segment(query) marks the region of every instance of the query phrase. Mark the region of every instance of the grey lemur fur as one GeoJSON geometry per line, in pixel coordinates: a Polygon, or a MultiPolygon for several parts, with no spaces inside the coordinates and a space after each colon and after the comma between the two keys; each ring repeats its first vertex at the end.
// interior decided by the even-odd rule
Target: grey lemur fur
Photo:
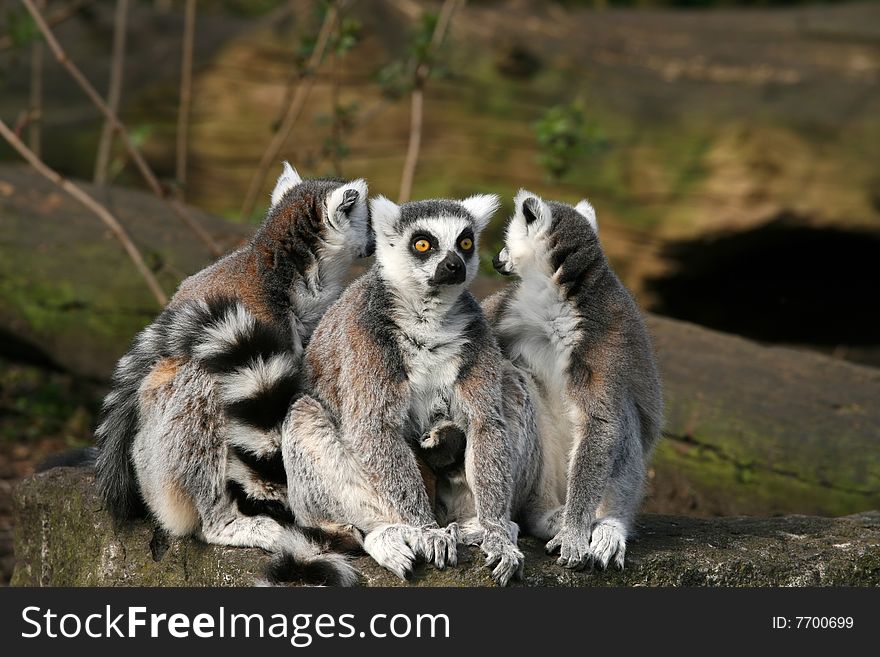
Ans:
{"type": "Polygon", "coordinates": [[[623,568],[627,540],[641,498],[647,465],[661,428],[662,412],[661,385],[647,329],[635,301],[612,270],[599,244],[595,211],[586,200],[573,207],[559,202],[547,202],[522,189],[515,199],[515,212],[506,231],[506,245],[493,262],[499,273],[518,275],[519,281],[485,301],[483,307],[506,357],[534,379],[544,460],[542,489],[546,494],[525,530],[547,540],[547,550],[560,550],[559,565],[575,569],[594,562],[604,567],[611,561],[623,568]]]}
{"type": "MultiPolygon", "coordinates": [[[[195,535],[214,544],[258,547],[284,555],[277,565],[294,576],[326,583],[353,583],[357,574],[339,554],[323,554],[323,547],[296,526],[288,508],[286,482],[280,452],[280,425],[301,386],[302,357],[311,334],[327,307],[339,296],[353,258],[372,250],[365,182],[303,181],[287,163],[272,194],[270,211],[250,243],[184,281],[159,318],[137,335],[130,351],[119,361],[96,434],[99,450],[96,465],[97,484],[106,506],[118,521],[147,511],[172,535],[195,535]]],[[[269,578],[283,578],[277,568],[269,578]]]]}
{"type": "Polygon", "coordinates": [[[351,285],[323,317],[305,353],[310,393],[295,402],[281,430],[287,480],[301,483],[288,489],[291,511],[306,523],[323,519],[354,525],[365,533],[364,548],[377,562],[403,578],[419,556],[441,568],[456,561],[457,523],[439,528],[412,447],[444,417],[463,428],[465,441],[463,467],[469,489],[473,491],[473,540],[479,542],[497,581],[505,584],[522,569],[523,556],[515,544],[515,527],[510,524],[511,500],[518,486],[510,466],[514,456],[504,416],[504,360],[478,305],[466,288],[478,271],[477,238],[498,205],[496,196],[480,195],[461,201],[421,201],[398,206],[381,196],[370,204],[376,240],[376,265],[351,285]]]}

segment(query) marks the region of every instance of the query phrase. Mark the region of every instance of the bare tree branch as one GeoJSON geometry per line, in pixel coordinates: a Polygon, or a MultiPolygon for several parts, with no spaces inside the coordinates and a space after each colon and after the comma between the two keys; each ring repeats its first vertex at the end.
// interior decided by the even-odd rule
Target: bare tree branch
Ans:
{"type": "MultiPolygon", "coordinates": [[[[128,0],[117,0],[114,22],[114,32],[111,70],[107,103],[112,113],[118,115],[124,69],[128,10],[128,0]]],[[[111,121],[105,120],[100,139],[96,159],[94,182],[99,185],[105,185],[113,140],[114,130],[111,121]]]]}
{"type": "Polygon", "coordinates": [[[305,69],[303,77],[288,107],[280,126],[263,155],[256,172],[252,179],[240,213],[243,219],[249,218],[252,214],[270,166],[275,162],[296,121],[301,113],[315,80],[315,73],[322,59],[338,16],[338,6],[334,1],[327,11],[314,48],[305,69]]]}
{"type": "Polygon", "coordinates": [[[223,252],[213,239],[196,221],[184,205],[168,196],[167,190],[161,185],[118,117],[109,107],[81,71],[68,57],[32,0],[21,0],[30,13],[56,59],[66,70],[104,116],[110,122],[125,146],[126,150],[150,188],[158,197],[165,200],[173,211],[198,237],[215,257],[223,252]]]}
{"type": "MultiPolygon", "coordinates": [[[[415,172],[418,163],[421,141],[423,121],[424,89],[428,77],[430,73],[430,61],[424,61],[417,64],[414,75],[413,88],[411,96],[411,117],[410,132],[407,151],[402,172],[398,203],[404,203],[410,199],[415,172]]],[[[464,0],[444,0],[432,37],[428,53],[428,57],[439,48],[443,41],[454,13],[459,6],[464,4],[464,0]]]]}
{"type": "Polygon", "coordinates": [[[38,158],[0,118],[0,134],[36,171],[62,189],[96,215],[107,227],[113,235],[121,244],[138,271],[145,281],[157,302],[162,306],[166,305],[168,300],[152,271],[147,267],[141,254],[122,225],[107,209],[82,189],[50,168],[38,158]]]}
{"type": "Polygon", "coordinates": [[[182,48],[180,99],[176,139],[176,178],[182,194],[185,188],[187,163],[188,143],[188,133],[192,91],[192,70],[196,11],[196,0],[187,0],[185,10],[185,21],[182,48]]]}
{"type": "MultiPolygon", "coordinates": [[[[28,141],[30,149],[39,157],[41,152],[41,126],[43,107],[43,88],[44,50],[42,41],[35,40],[31,47],[31,69],[30,92],[28,118],[29,122],[28,141]]],[[[45,8],[45,0],[37,0],[40,8],[45,8]]]]}
{"type": "MultiPolygon", "coordinates": [[[[46,21],[49,26],[54,27],[66,21],[74,16],[83,8],[95,2],[95,0],[74,0],[67,5],[58,9],[47,17],[46,21]]],[[[8,50],[13,47],[14,43],[13,38],[9,35],[4,35],[0,37],[0,51],[8,50]]]]}

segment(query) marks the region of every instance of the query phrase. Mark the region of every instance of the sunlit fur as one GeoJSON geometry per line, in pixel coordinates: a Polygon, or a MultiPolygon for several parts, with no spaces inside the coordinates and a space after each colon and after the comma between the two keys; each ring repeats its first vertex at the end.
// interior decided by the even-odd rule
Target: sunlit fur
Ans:
{"type": "Polygon", "coordinates": [[[424,435],[441,419],[461,427],[467,436],[460,461],[470,505],[455,507],[476,515],[474,540],[482,546],[497,582],[505,584],[522,568],[523,557],[512,539],[510,512],[518,474],[511,472],[512,455],[520,453],[505,426],[504,361],[478,305],[466,288],[478,272],[478,236],[498,205],[494,196],[475,196],[463,201],[433,200],[397,205],[382,196],[370,204],[376,238],[376,265],[350,286],[324,316],[305,351],[310,394],[296,401],[282,429],[282,441],[288,480],[310,482],[309,486],[290,486],[290,506],[296,517],[307,521],[322,518],[357,527],[365,533],[364,548],[379,563],[403,578],[418,557],[441,567],[456,560],[457,524],[439,528],[414,453],[424,435]],[[433,252],[414,252],[415,237],[421,234],[431,237],[433,252]],[[472,236],[472,250],[461,247],[462,234],[472,236]],[[453,277],[441,264],[460,261],[453,277]]]}
{"type": "Polygon", "coordinates": [[[515,198],[515,212],[507,228],[505,247],[494,262],[501,273],[518,275],[519,280],[483,304],[507,357],[534,380],[544,461],[542,490],[547,492],[526,530],[549,541],[548,549],[560,549],[560,565],[578,569],[591,562],[623,566],[627,539],[641,497],[647,463],[660,431],[662,400],[659,377],[646,327],[634,300],[610,268],[599,244],[595,211],[586,200],[572,206],[543,199],[522,189],[515,198]],[[555,496],[558,508],[549,506],[555,496]]]}
{"type": "Polygon", "coordinates": [[[304,537],[290,518],[280,446],[280,425],[300,387],[303,350],[325,310],[339,296],[353,259],[371,251],[366,182],[303,180],[286,162],[271,197],[272,205],[250,243],[185,280],[163,313],[136,337],[130,351],[119,362],[96,435],[99,447],[95,475],[104,503],[118,521],[147,512],[174,535],[196,534],[209,543],[258,547],[280,553],[294,545],[300,551],[286,554],[283,560],[290,568],[297,559],[307,572],[321,573],[321,580],[352,584],[356,573],[335,555],[324,555],[322,546],[304,537]]]}

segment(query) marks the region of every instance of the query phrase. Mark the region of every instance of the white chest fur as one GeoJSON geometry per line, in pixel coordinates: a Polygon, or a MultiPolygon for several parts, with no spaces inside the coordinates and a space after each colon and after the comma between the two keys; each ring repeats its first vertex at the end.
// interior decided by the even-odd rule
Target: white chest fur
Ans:
{"type": "Polygon", "coordinates": [[[440,316],[427,316],[418,321],[400,321],[401,335],[398,342],[408,371],[411,399],[409,416],[421,432],[432,424],[435,416],[450,416],[449,399],[461,365],[461,352],[466,340],[464,334],[469,318],[459,313],[450,312],[440,316]]]}
{"type": "Polygon", "coordinates": [[[563,297],[559,288],[543,274],[530,277],[524,277],[498,326],[498,332],[507,346],[512,360],[531,374],[540,385],[541,394],[535,398],[543,454],[545,494],[554,496],[560,503],[565,500],[566,474],[568,457],[575,440],[574,430],[576,422],[567,392],[567,373],[573,348],[579,339],[578,317],[572,305],[563,297]]]}
{"type": "Polygon", "coordinates": [[[508,346],[512,360],[532,373],[546,389],[559,391],[563,388],[572,350],[578,339],[578,317],[573,307],[562,295],[560,288],[543,274],[524,277],[498,326],[498,332],[508,346]]]}

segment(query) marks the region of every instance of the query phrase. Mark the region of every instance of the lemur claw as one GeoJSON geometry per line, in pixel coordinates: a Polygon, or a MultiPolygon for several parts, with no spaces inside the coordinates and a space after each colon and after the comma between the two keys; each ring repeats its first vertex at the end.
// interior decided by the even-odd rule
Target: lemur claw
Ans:
{"type": "Polygon", "coordinates": [[[560,566],[573,570],[580,570],[591,564],[593,556],[590,550],[590,532],[568,527],[564,525],[558,534],[548,542],[545,549],[549,555],[558,550],[560,555],[556,563],[560,566]]]}
{"type": "Polygon", "coordinates": [[[506,533],[496,530],[490,530],[485,532],[481,546],[482,551],[487,555],[485,566],[490,567],[495,566],[492,572],[493,579],[501,586],[506,586],[513,577],[521,578],[524,570],[524,555],[506,533]]]}
{"type": "Polygon", "coordinates": [[[421,534],[417,551],[429,563],[442,570],[448,565],[453,566],[457,565],[457,546],[459,538],[459,528],[457,523],[452,523],[445,528],[433,527],[425,527],[420,529],[421,534]]]}

